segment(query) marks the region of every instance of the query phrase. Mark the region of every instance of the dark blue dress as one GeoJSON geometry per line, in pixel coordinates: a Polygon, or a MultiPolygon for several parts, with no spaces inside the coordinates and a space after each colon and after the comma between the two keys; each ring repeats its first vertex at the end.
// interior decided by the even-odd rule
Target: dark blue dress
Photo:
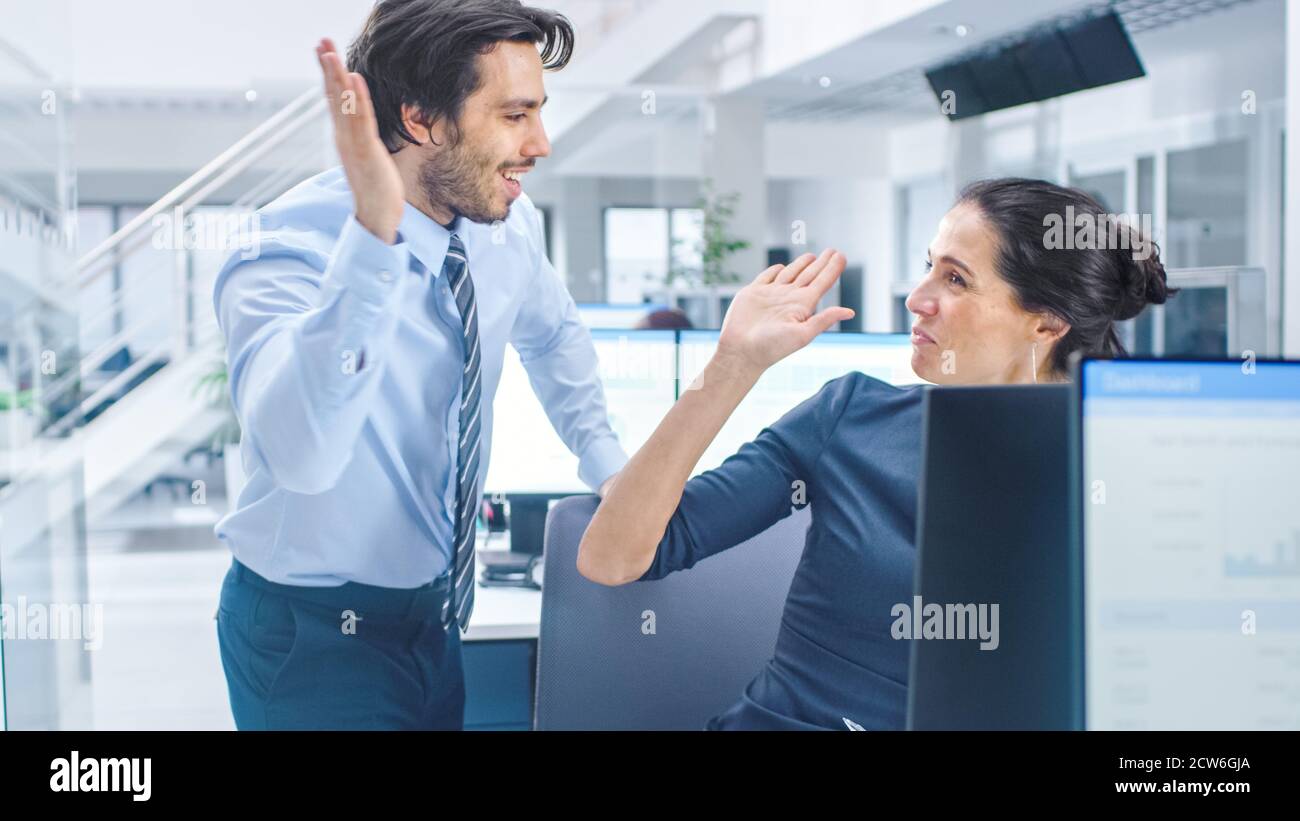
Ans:
{"type": "Polygon", "coordinates": [[[848,729],[851,722],[866,730],[904,728],[909,642],[892,638],[893,605],[912,602],[915,554],[914,542],[924,386],[897,387],[856,372],[829,382],[717,467],[690,479],[643,580],[657,579],[746,540],[791,514],[794,482],[803,480],[812,510],[805,546],[786,600],[773,656],[731,708],[708,722],[709,729],[848,729]]]}

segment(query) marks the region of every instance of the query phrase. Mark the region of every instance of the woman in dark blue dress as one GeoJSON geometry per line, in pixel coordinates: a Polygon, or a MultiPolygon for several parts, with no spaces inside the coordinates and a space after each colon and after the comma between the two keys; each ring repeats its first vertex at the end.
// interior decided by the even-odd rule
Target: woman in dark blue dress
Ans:
{"type": "MultiPolygon", "coordinates": [[[[844,269],[844,256],[831,250],[766,270],[736,296],[725,318],[716,354],[608,489],[581,543],[577,567],[585,577],[607,585],[660,578],[755,536],[792,512],[796,500],[813,505],[806,543],[786,600],[773,657],[728,710],[708,723],[715,729],[902,729],[906,702],[908,642],[892,638],[893,605],[911,601],[923,386],[896,387],[856,372],[831,381],[716,468],[688,480],[701,455],[764,370],[853,312],[837,306],[816,312],[816,305],[844,269]]],[[[1069,355],[1077,350],[1123,353],[1113,323],[1135,316],[1148,304],[1165,302],[1165,272],[1150,241],[1126,225],[1107,232],[1112,217],[1085,193],[1037,180],[1003,179],[969,185],[939,225],[925,262],[928,272],[906,301],[914,316],[912,366],[917,375],[935,384],[1005,384],[1064,380],[1069,355]],[[1093,244],[1052,242],[1051,228],[1068,214],[1085,214],[1098,225],[1093,244]],[[1121,235],[1124,247],[1109,247],[1103,240],[1121,235]]]]}

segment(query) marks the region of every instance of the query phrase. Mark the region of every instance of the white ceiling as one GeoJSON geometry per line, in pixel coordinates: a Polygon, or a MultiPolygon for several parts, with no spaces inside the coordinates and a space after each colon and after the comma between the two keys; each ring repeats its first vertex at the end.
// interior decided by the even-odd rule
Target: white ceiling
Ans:
{"type": "MultiPolygon", "coordinates": [[[[278,0],[130,0],[124,3],[94,0],[0,0],[0,36],[60,82],[73,82],[83,90],[233,90],[262,89],[273,91],[304,88],[319,77],[312,48],[321,36],[330,36],[342,47],[357,34],[374,0],[312,0],[303,3],[278,0]]],[[[597,36],[607,21],[654,0],[547,0],[539,4],[565,13],[579,31],[597,36]]],[[[0,79],[13,65],[0,53],[0,79]]]]}

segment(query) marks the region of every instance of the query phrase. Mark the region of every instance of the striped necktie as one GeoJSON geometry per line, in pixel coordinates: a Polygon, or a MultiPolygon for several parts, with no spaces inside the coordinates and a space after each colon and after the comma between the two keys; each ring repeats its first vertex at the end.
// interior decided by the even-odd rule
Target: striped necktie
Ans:
{"type": "Polygon", "coordinates": [[[443,268],[462,320],[465,357],[461,383],[460,434],[458,453],[456,511],[454,537],[452,584],[448,599],[443,603],[442,622],[444,628],[450,626],[452,614],[462,631],[466,630],[473,605],[475,585],[475,544],[477,487],[481,434],[481,359],[474,287],[468,269],[465,248],[459,237],[453,232],[443,268]]]}

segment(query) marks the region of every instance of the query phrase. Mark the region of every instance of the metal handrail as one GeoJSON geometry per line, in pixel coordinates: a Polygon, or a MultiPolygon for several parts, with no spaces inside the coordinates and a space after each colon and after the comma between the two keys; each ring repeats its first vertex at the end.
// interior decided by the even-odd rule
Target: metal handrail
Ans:
{"type": "Polygon", "coordinates": [[[80,402],[74,412],[67,413],[49,426],[47,433],[58,436],[63,434],[88,413],[119,390],[149,366],[157,362],[165,360],[170,343],[163,343],[133,362],[109,381],[80,402]]]}
{"type": "MultiPolygon", "coordinates": [[[[126,389],[152,366],[173,363],[200,349],[212,346],[219,338],[217,324],[207,314],[194,311],[196,288],[191,252],[182,248],[163,248],[171,254],[171,265],[153,266],[148,270],[171,276],[171,310],[138,319],[99,342],[81,356],[78,365],[42,387],[43,397],[70,396],[75,404],[47,426],[46,433],[59,436],[77,425],[85,416],[126,389]],[[84,385],[115,354],[163,323],[166,337],[118,373],[102,374],[108,380],[99,386],[84,385]],[[79,392],[83,385],[92,392],[83,396],[79,392]]],[[[76,283],[82,290],[146,247],[154,233],[155,218],[178,208],[184,213],[198,206],[325,112],[326,100],[317,87],[305,91],[77,260],[76,283]]],[[[305,173],[313,153],[300,154],[255,182],[237,198],[235,207],[258,206],[283,192],[290,180],[305,173]]],[[[116,290],[109,299],[99,301],[89,316],[83,316],[77,335],[82,338],[86,327],[98,327],[121,311],[129,293],[155,287],[153,276],[116,290]]]]}
{"type": "MultiPolygon", "coordinates": [[[[311,115],[324,106],[324,99],[319,89],[314,87],[300,95],[282,109],[205,165],[77,261],[83,282],[92,277],[87,271],[130,236],[151,223],[154,217],[171,209],[185,200],[212,175],[223,170],[236,161],[267,135],[274,136],[286,131],[292,133],[304,119],[303,114],[311,115]],[[292,121],[289,128],[281,127],[292,121]]],[[[280,141],[289,135],[282,134],[280,141]]]]}

